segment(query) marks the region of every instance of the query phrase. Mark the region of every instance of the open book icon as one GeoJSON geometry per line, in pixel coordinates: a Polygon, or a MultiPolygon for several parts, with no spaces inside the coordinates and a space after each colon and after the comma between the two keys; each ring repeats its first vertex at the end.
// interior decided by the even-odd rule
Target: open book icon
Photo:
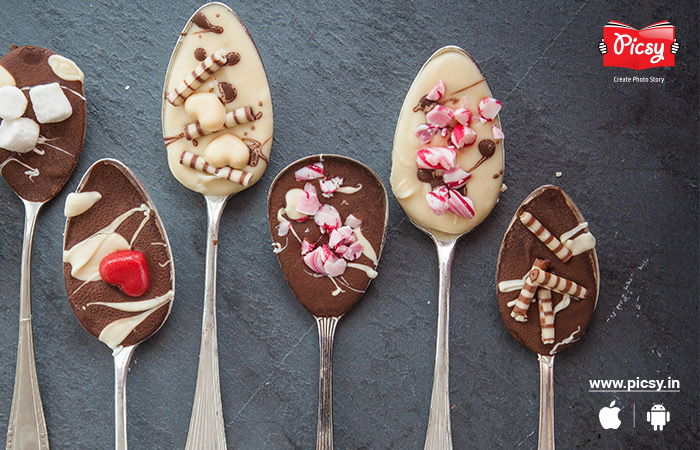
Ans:
{"type": "Polygon", "coordinates": [[[639,30],[620,22],[611,21],[604,26],[603,39],[608,51],[604,55],[604,66],[622,67],[639,70],[655,67],[675,66],[675,55],[670,51],[675,38],[675,27],[667,21],[655,23],[639,30]]]}

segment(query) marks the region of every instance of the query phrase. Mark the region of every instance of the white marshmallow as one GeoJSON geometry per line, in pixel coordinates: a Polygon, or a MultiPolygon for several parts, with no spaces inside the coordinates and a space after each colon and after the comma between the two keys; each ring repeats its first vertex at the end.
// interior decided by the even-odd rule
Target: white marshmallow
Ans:
{"type": "Polygon", "coordinates": [[[25,112],[28,102],[23,92],[15,86],[4,86],[0,88],[0,118],[7,119],[15,119],[21,117],[25,112]]]}
{"type": "Polygon", "coordinates": [[[50,84],[34,86],[29,91],[33,109],[38,122],[41,123],[56,123],[68,119],[72,114],[72,109],[71,105],[59,83],[54,82],[50,84]]]}
{"type": "Polygon", "coordinates": [[[13,152],[26,153],[34,149],[39,138],[39,124],[28,118],[21,117],[16,119],[4,119],[0,124],[0,147],[13,152]]]}

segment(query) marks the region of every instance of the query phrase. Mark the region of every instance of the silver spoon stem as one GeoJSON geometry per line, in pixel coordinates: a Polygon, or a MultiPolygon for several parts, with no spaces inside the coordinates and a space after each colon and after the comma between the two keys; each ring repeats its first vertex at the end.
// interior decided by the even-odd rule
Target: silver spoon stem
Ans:
{"type": "Polygon", "coordinates": [[[553,367],[554,355],[544,355],[538,354],[538,358],[540,371],[540,404],[539,421],[538,444],[538,450],[555,450],[554,425],[554,396],[553,373],[553,367]]]}
{"type": "Polygon", "coordinates": [[[208,220],[205,279],[205,294],[203,311],[202,334],[197,382],[193,408],[186,446],[186,450],[226,450],[226,440],[221,397],[219,373],[216,315],[216,286],[217,264],[218,232],[221,215],[228,198],[221,196],[205,196],[207,207],[207,216],[208,220]]]}
{"type": "Polygon", "coordinates": [[[445,240],[434,238],[438,253],[439,269],[439,285],[438,316],[435,367],[428,426],[425,446],[425,450],[448,450],[452,448],[450,420],[449,389],[449,303],[451,268],[457,238],[445,240]]]}
{"type": "Polygon", "coordinates": [[[331,450],[334,448],[333,443],[332,390],[332,366],[333,346],[335,329],[339,319],[338,317],[316,317],[319,336],[319,352],[320,356],[319,375],[319,397],[318,414],[317,437],[316,450],[331,450]]]}
{"type": "Polygon", "coordinates": [[[34,448],[44,450],[48,450],[49,446],[47,430],[39,390],[34,354],[31,315],[31,253],[34,231],[37,215],[43,203],[26,201],[22,199],[25,209],[25,217],[21,268],[19,334],[16,371],[13,396],[7,436],[7,449],[17,449],[34,448]]]}
{"type": "Polygon", "coordinates": [[[127,408],[126,385],[128,367],[136,345],[132,345],[121,349],[119,352],[113,355],[114,361],[115,389],[115,450],[127,450],[127,408]]]}

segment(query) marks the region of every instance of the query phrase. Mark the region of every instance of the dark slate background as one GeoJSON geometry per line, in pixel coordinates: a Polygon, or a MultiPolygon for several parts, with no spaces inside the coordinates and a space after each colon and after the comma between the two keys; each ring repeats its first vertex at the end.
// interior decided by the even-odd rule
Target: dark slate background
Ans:
{"type": "MultiPolygon", "coordinates": [[[[453,270],[451,325],[451,395],[454,448],[536,448],[538,417],[538,368],[535,355],[520,347],[507,333],[497,309],[494,276],[500,241],[513,212],[528,193],[542,184],[556,183],[576,200],[597,239],[602,279],[598,307],[585,339],[556,358],[556,435],[558,448],[697,448],[699,423],[698,314],[698,4],[694,2],[629,1],[625,2],[394,2],[296,2],[283,6],[273,1],[231,3],[255,38],[270,79],[276,120],[272,162],[261,182],[229,201],[220,229],[218,318],[222,393],[229,446],[244,449],[309,449],[315,446],[318,348],[314,319],[292,298],[270,246],[265,203],[270,182],[285,165],[308,154],[333,152],[354,157],[372,167],[389,187],[391,146],[397,114],[413,77],[432,52],[446,44],[462,45],[481,64],[496,97],[505,103],[501,116],[506,137],[506,192],[488,220],[459,243],[453,270]],[[680,46],[675,67],[640,71],[604,67],[597,46],[607,20],[618,20],[639,28],[666,18],[676,26],[680,46]],[[628,378],[680,379],[681,393],[589,393],[588,379],[628,378]],[[597,411],[614,400],[623,407],[620,430],[601,430],[597,411]],[[664,432],[652,432],[644,413],[659,401],[672,413],[664,432]],[[664,84],[613,82],[613,76],[663,76],[664,84]]],[[[64,199],[90,164],[102,157],[120,158],[134,170],[149,190],[162,216],[175,252],[177,289],[172,315],[158,334],[137,348],[128,379],[129,440],[134,449],[184,448],[194,392],[199,348],[204,267],[205,211],[203,198],[180,185],[168,171],[160,126],[161,89],[172,46],[198,2],[112,1],[4,2],[0,16],[0,45],[43,45],[75,60],[86,74],[88,129],[82,157],[66,188],[41,212],[35,236],[33,270],[34,335],[40,387],[52,446],[57,449],[109,449],[113,444],[113,377],[110,350],[79,327],[66,301],[61,266],[64,199]]],[[[379,273],[362,300],[341,322],[335,338],[335,442],[339,449],[422,449],[432,382],[436,322],[437,264],[431,241],[412,226],[391,194],[389,228],[379,273]]],[[[10,410],[16,351],[22,209],[12,191],[2,182],[0,210],[0,426],[3,436],[10,410]]]]}

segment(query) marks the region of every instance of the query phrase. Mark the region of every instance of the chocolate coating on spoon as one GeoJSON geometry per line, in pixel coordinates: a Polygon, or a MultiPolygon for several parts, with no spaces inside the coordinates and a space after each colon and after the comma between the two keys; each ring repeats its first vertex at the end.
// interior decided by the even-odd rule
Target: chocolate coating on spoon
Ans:
{"type": "Polygon", "coordinates": [[[40,138],[34,150],[21,154],[0,148],[0,165],[2,174],[12,189],[21,197],[27,200],[41,202],[51,199],[60,191],[72,173],[82,149],[86,125],[86,110],[82,81],[61,78],[49,64],[49,58],[56,54],[52,51],[41,47],[23,46],[12,50],[0,59],[0,70],[4,69],[14,78],[15,84],[27,97],[28,105],[22,117],[30,119],[40,125],[40,138]],[[38,123],[28,91],[33,86],[50,84],[55,82],[60,85],[72,108],[72,114],[66,119],[56,123],[38,123]]]}
{"type": "MultiPolygon", "coordinates": [[[[578,300],[572,297],[568,306],[556,313],[554,317],[554,344],[543,344],[538,303],[534,300],[527,311],[527,322],[516,321],[511,315],[513,308],[507,304],[519,298],[520,288],[505,293],[497,286],[499,307],[504,322],[510,334],[523,346],[537,353],[547,355],[557,353],[581,338],[586,330],[595,307],[598,295],[598,265],[595,250],[591,249],[574,256],[564,262],[531,231],[526,227],[519,217],[525,210],[538,220],[556,238],[580,225],[584,220],[575,204],[560,188],[552,186],[543,186],[531,194],[517,211],[504,237],[498,261],[497,282],[522,279],[528,272],[537,258],[547,261],[549,265],[548,271],[583,286],[587,291],[585,298],[578,300]]],[[[551,291],[553,309],[561,308],[564,297],[561,293],[551,291]]],[[[574,239],[588,231],[586,227],[573,236],[574,239]]]]}
{"type": "MultiPolygon", "coordinates": [[[[303,262],[300,242],[294,237],[295,232],[302,241],[307,240],[319,247],[329,243],[329,233],[322,234],[313,217],[301,222],[290,220],[292,229],[284,238],[278,235],[279,220],[277,215],[286,205],[285,195],[293,188],[303,189],[308,182],[316,188],[320,202],[325,205],[331,205],[336,208],[344,224],[350,213],[362,221],[361,232],[376,253],[377,261],[381,253],[388,215],[386,191],[377,176],[365,166],[351,159],[332,155],[322,155],[322,161],[319,156],[308,157],[293,163],[278,175],[271,188],[268,199],[269,221],[273,242],[279,244],[277,255],[286,280],[298,300],[309,312],[318,317],[340,317],[352,308],[367,288],[371,279],[365,271],[348,267],[342,276],[334,278],[335,282],[329,277],[315,273],[303,262]],[[294,172],[311,164],[322,162],[327,179],[338,177],[343,179],[343,186],[352,187],[363,186],[356,193],[336,193],[330,198],[323,197],[319,182],[322,178],[305,181],[296,181],[294,172]],[[343,292],[332,295],[337,289],[336,282],[343,292]]],[[[364,253],[352,262],[376,269],[374,262],[364,253]]]]}
{"type": "Polygon", "coordinates": [[[139,297],[129,297],[117,287],[106,283],[102,279],[86,282],[71,275],[72,265],[65,261],[63,265],[65,282],[69,302],[78,321],[92,335],[99,338],[105,327],[121,319],[147,314],[146,318],[139,324],[117,345],[128,346],[136,344],[148,338],[160,328],[168,316],[172,304],[173,284],[172,257],[170,253],[167,239],[156,210],[142,186],[132,183],[118,167],[107,159],[96,163],[90,170],[79,192],[99,192],[102,198],[81,214],[67,220],[64,250],[69,250],[112,224],[118,224],[114,232],[129,242],[133,239],[129,249],[142,252],[145,256],[150,270],[150,286],[145,294],[139,297]],[[93,304],[97,302],[122,303],[137,302],[157,298],[161,296],[162,302],[153,302],[153,308],[140,308],[136,311],[122,311],[113,307],[93,304]],[[119,225],[117,218],[133,210],[119,225]]]}

